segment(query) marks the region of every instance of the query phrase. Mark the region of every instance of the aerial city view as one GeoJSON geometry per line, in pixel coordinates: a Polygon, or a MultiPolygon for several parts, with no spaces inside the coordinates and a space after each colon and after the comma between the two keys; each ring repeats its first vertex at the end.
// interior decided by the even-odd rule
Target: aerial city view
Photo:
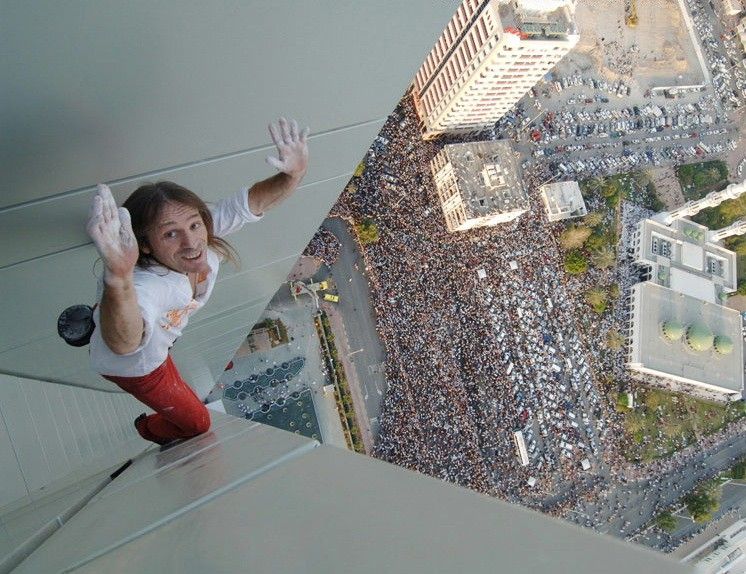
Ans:
{"type": "Polygon", "coordinates": [[[464,0],[383,126],[323,224],[209,396],[213,408],[311,437],[552,515],[608,535],[632,541],[716,571],[743,572],[746,564],[746,407],[744,391],[744,321],[746,317],[746,149],[742,141],[746,95],[746,9],[738,0],[464,0]]]}

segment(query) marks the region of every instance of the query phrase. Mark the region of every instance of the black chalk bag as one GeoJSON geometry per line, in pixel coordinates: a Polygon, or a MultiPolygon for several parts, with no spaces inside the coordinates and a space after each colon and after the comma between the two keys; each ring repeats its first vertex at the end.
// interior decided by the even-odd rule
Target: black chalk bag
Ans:
{"type": "Polygon", "coordinates": [[[91,336],[94,330],[95,326],[93,319],[93,308],[87,305],[81,304],[68,307],[60,314],[57,324],[57,330],[59,335],[64,339],[67,344],[77,347],[81,347],[89,344],[91,336]]]}

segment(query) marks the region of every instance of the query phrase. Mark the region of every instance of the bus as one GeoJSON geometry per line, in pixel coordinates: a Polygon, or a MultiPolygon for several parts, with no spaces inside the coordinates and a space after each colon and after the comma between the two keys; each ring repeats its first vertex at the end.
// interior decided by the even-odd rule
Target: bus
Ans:
{"type": "Polygon", "coordinates": [[[529,459],[524,437],[522,431],[514,431],[513,436],[514,444],[517,456],[522,466],[527,466],[529,463],[529,459]]]}

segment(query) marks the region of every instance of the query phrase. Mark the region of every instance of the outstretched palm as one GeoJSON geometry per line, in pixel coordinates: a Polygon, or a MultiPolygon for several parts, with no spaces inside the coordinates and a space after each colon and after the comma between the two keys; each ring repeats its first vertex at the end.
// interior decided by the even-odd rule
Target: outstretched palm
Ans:
{"type": "Polygon", "coordinates": [[[138,244],[132,229],[130,215],[127,209],[122,207],[118,209],[108,186],[99,183],[97,191],[90,208],[87,230],[105,264],[105,278],[126,278],[131,274],[137,261],[139,254],[138,244]]]}
{"type": "Polygon", "coordinates": [[[266,161],[280,171],[289,175],[294,178],[300,179],[305,174],[308,163],[307,137],[310,131],[307,127],[300,131],[297,123],[294,119],[289,122],[282,117],[278,120],[278,125],[270,124],[269,129],[272,139],[278,150],[279,157],[269,156],[266,161]]]}

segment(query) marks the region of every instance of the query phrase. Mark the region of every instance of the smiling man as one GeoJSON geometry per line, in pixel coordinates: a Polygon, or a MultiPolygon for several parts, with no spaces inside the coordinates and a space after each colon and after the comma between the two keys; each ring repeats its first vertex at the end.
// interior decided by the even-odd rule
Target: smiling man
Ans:
{"type": "Polygon", "coordinates": [[[108,186],[99,185],[91,207],[87,229],[105,265],[98,306],[94,313],[95,329],[90,342],[92,368],[157,412],[149,416],[143,414],[135,420],[135,428],[144,439],[161,444],[207,432],[210,425],[209,412],[190,387],[183,381],[168,352],[184,329],[190,316],[206,303],[214,287],[220,262],[226,259],[235,262],[236,254],[223,237],[241,228],[245,223],[258,221],[264,213],[291,195],[305,174],[308,161],[307,141],[308,129],[299,132],[297,123],[280,118],[278,124],[268,126],[279,157],[268,157],[266,161],[278,169],[279,173],[209,207],[193,192],[170,181],[140,186],[118,210],[108,186]]]}

